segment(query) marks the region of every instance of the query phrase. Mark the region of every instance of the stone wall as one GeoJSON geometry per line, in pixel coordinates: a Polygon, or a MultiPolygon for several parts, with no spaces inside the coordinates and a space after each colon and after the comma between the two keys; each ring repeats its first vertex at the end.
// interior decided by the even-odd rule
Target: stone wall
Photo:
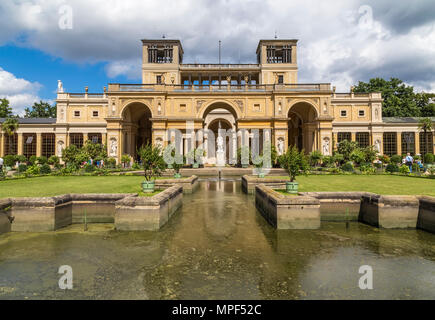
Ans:
{"type": "Polygon", "coordinates": [[[284,179],[272,178],[258,178],[257,176],[245,175],[243,176],[242,177],[242,189],[245,193],[249,194],[253,194],[255,192],[256,188],[257,185],[262,184],[266,185],[274,189],[284,189],[286,188],[285,183],[289,181],[288,177],[284,179]]]}
{"type": "Polygon", "coordinates": [[[158,179],[155,181],[155,185],[156,189],[165,189],[173,185],[181,185],[183,189],[183,193],[188,194],[195,192],[195,190],[199,187],[199,183],[197,175],[193,175],[187,178],[175,179],[177,178],[171,179],[158,179]]]}
{"type": "Polygon", "coordinates": [[[419,209],[419,199],[415,196],[398,196],[376,195],[364,195],[361,201],[361,205],[359,217],[359,221],[375,226],[385,228],[416,228],[419,209]]]}
{"type": "Polygon", "coordinates": [[[10,215],[10,211],[11,203],[10,199],[1,199],[0,202],[0,234],[6,233],[11,231],[11,221],[12,219],[10,215]]]}
{"type": "Polygon", "coordinates": [[[126,197],[137,195],[133,193],[131,194],[71,194],[72,206],[72,223],[84,223],[84,214],[86,211],[86,219],[88,223],[113,223],[115,214],[115,202],[126,197]]]}
{"type": "Polygon", "coordinates": [[[435,197],[421,196],[419,199],[419,209],[417,223],[417,228],[433,233],[435,233],[435,197]]]}
{"type": "Polygon", "coordinates": [[[115,222],[115,228],[118,230],[158,230],[168,221],[173,214],[182,204],[182,200],[183,190],[181,186],[175,185],[151,197],[140,197],[132,196],[116,201],[115,222]]]}
{"type": "Polygon", "coordinates": [[[361,203],[361,198],[364,196],[376,195],[368,192],[301,192],[300,195],[307,195],[319,199],[320,203],[320,212],[322,221],[358,221],[361,203]]]}
{"type": "Polygon", "coordinates": [[[255,198],[256,206],[267,221],[272,225],[278,229],[316,229],[320,228],[320,202],[318,199],[305,195],[287,196],[275,191],[271,187],[261,184],[256,186],[255,198]]]}

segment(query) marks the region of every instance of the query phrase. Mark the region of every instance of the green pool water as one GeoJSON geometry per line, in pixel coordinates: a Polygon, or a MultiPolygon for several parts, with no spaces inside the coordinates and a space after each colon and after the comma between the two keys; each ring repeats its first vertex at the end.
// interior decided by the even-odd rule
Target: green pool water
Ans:
{"type": "Polygon", "coordinates": [[[160,232],[120,232],[113,229],[113,224],[90,224],[87,232],[83,232],[83,225],[73,225],[55,232],[39,233],[9,233],[0,236],[0,299],[435,299],[435,235],[417,230],[384,230],[357,223],[322,223],[321,229],[278,231],[269,226],[256,210],[253,196],[243,194],[238,180],[206,180],[200,182],[200,189],[192,195],[184,195],[183,206],[160,232]],[[61,290],[58,285],[59,277],[58,270],[61,265],[70,265],[73,271],[73,290],[61,290]],[[361,275],[358,271],[361,265],[370,265],[373,270],[373,290],[361,290],[358,285],[361,275]]]}

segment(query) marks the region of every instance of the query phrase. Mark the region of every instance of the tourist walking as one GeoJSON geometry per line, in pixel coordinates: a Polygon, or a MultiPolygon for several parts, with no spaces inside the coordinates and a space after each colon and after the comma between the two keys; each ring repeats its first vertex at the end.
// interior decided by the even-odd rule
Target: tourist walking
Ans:
{"type": "Polygon", "coordinates": [[[410,153],[407,153],[407,156],[405,158],[405,162],[406,164],[409,168],[410,172],[412,172],[412,165],[414,160],[412,156],[411,157],[410,153]]]}

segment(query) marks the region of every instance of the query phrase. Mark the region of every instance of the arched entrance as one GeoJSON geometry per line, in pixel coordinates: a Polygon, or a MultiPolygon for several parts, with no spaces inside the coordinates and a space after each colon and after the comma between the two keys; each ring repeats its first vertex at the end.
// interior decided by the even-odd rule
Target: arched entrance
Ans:
{"type": "Polygon", "coordinates": [[[290,107],[288,114],[288,146],[297,146],[299,150],[304,149],[308,153],[316,149],[317,149],[317,112],[314,106],[306,102],[299,102],[290,107]]]}
{"type": "Polygon", "coordinates": [[[137,155],[136,150],[143,145],[152,142],[152,124],[150,120],[152,117],[151,110],[144,104],[137,101],[126,106],[122,113],[123,122],[122,120],[122,154],[129,154],[135,159],[137,159],[137,155]]]}
{"type": "Polygon", "coordinates": [[[207,107],[203,113],[204,125],[203,123],[204,136],[204,140],[203,144],[206,151],[206,161],[210,164],[216,164],[217,139],[219,134],[219,126],[225,132],[223,136],[224,142],[224,147],[226,162],[227,163],[231,162],[231,159],[235,159],[237,154],[237,111],[230,105],[223,102],[216,102],[207,107]]]}

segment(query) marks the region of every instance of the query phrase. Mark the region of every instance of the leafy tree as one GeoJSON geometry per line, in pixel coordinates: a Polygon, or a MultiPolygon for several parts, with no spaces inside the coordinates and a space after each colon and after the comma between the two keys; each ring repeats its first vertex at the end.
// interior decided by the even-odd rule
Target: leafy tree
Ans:
{"type": "Polygon", "coordinates": [[[351,153],[349,157],[352,161],[358,164],[361,164],[365,159],[365,154],[363,150],[359,148],[355,148],[351,153]]]}
{"type": "Polygon", "coordinates": [[[0,99],[0,118],[9,118],[13,116],[12,107],[9,106],[9,102],[7,99],[3,98],[4,99],[0,99]]]}
{"type": "Polygon", "coordinates": [[[65,162],[66,166],[73,166],[78,168],[80,164],[80,162],[77,162],[76,157],[77,159],[77,155],[79,152],[79,148],[78,150],[77,146],[72,144],[73,145],[71,145],[67,147],[62,150],[62,160],[65,162]]]}
{"type": "Polygon", "coordinates": [[[86,161],[92,158],[95,162],[96,161],[107,158],[107,151],[105,145],[96,143],[94,143],[90,140],[87,140],[80,151],[84,160],[82,161],[86,161]]]}
{"type": "Polygon", "coordinates": [[[146,145],[141,147],[137,152],[141,160],[144,167],[144,173],[146,181],[150,181],[153,177],[160,176],[165,169],[166,165],[162,155],[161,154],[161,150],[159,146],[154,146],[149,143],[146,145]]]}
{"type": "Polygon", "coordinates": [[[313,150],[309,155],[309,158],[311,166],[315,166],[319,164],[320,160],[322,160],[323,156],[321,152],[317,150],[313,150]]]}
{"type": "Polygon", "coordinates": [[[428,135],[427,133],[432,131],[432,120],[429,118],[423,118],[419,120],[419,122],[418,126],[419,130],[424,132],[425,139],[426,143],[427,144],[425,149],[428,151],[432,150],[429,139],[428,140],[428,135]]]}
{"type": "Polygon", "coordinates": [[[127,166],[127,164],[129,164],[131,160],[131,159],[130,155],[126,154],[123,154],[121,157],[121,163],[122,163],[124,168],[128,167],[127,166]]]}
{"type": "Polygon", "coordinates": [[[390,80],[386,80],[381,78],[372,78],[368,83],[360,81],[354,88],[354,92],[358,93],[371,92],[381,92],[384,101],[382,114],[386,117],[417,117],[425,115],[426,116],[435,116],[433,112],[434,106],[429,104],[429,95],[425,93],[414,93],[414,88],[411,86],[407,86],[402,80],[395,78],[390,78],[390,80]]]}
{"type": "Polygon", "coordinates": [[[358,146],[357,142],[353,141],[343,140],[339,143],[338,142],[338,147],[337,149],[338,153],[343,155],[345,161],[346,159],[346,161],[350,160],[350,155],[358,146]]]}
{"type": "Polygon", "coordinates": [[[297,176],[301,174],[301,173],[306,174],[309,169],[309,164],[306,156],[304,150],[300,151],[298,149],[295,145],[291,147],[289,147],[286,153],[279,157],[280,164],[287,172],[290,178],[290,181],[293,183],[297,176]]]}
{"type": "Polygon", "coordinates": [[[12,145],[13,137],[19,126],[18,121],[16,118],[7,118],[4,122],[3,121],[2,128],[9,140],[9,154],[12,154],[13,152],[12,145]]]}
{"type": "Polygon", "coordinates": [[[39,103],[35,102],[31,108],[25,108],[25,113],[24,117],[27,118],[56,118],[56,111],[57,109],[56,104],[52,106],[49,103],[41,101],[39,103]]]}

